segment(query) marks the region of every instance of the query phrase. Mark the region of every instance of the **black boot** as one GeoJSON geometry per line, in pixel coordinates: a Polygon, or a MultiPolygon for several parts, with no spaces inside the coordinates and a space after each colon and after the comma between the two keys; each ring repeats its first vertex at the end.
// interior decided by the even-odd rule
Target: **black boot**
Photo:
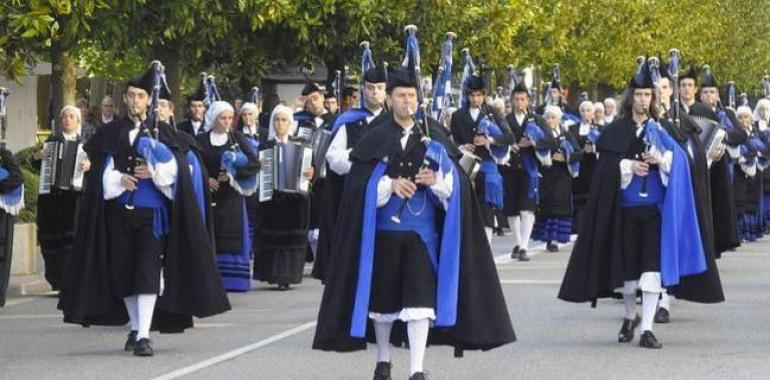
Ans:
{"type": "Polygon", "coordinates": [[[136,340],[138,332],[139,331],[133,330],[128,334],[128,338],[124,346],[124,351],[133,351],[136,345],[136,340]]]}
{"type": "Polygon", "coordinates": [[[633,320],[628,319],[624,319],[619,333],[618,334],[618,342],[623,343],[631,342],[634,338],[634,331],[636,327],[640,324],[641,320],[640,316],[637,314],[633,320]]]}
{"type": "Polygon", "coordinates": [[[150,344],[150,340],[146,338],[143,338],[138,340],[135,347],[133,352],[135,356],[153,356],[154,352],[150,344]]]}
{"type": "Polygon", "coordinates": [[[511,254],[511,259],[517,259],[519,256],[520,249],[518,245],[514,247],[511,254]]]}
{"type": "Polygon", "coordinates": [[[521,261],[525,262],[530,260],[530,259],[527,254],[527,251],[523,249],[519,250],[519,261],[521,261]]]}
{"type": "Polygon", "coordinates": [[[557,244],[554,243],[549,241],[547,244],[547,251],[553,253],[558,252],[558,248],[557,244]]]}
{"type": "Polygon", "coordinates": [[[421,372],[417,372],[415,373],[409,377],[409,380],[427,380],[427,377],[425,373],[421,372]]]}
{"type": "Polygon", "coordinates": [[[375,369],[374,374],[373,380],[391,380],[391,372],[392,364],[389,362],[378,362],[375,369]]]}
{"type": "Polygon", "coordinates": [[[656,312],[654,319],[655,324],[656,323],[669,323],[670,321],[670,315],[669,311],[665,308],[661,307],[659,307],[656,312]]]}
{"type": "Polygon", "coordinates": [[[661,349],[662,345],[657,339],[651,331],[643,331],[640,339],[639,346],[644,348],[657,349],[661,349]]]}

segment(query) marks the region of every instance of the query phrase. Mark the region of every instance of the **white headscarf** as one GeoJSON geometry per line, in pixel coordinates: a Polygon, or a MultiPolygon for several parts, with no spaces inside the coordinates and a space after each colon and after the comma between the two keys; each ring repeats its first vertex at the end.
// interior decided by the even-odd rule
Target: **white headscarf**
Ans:
{"type": "Polygon", "coordinates": [[[294,112],[287,106],[280,104],[273,109],[270,118],[269,123],[269,127],[268,140],[276,140],[276,135],[274,125],[274,121],[275,115],[281,113],[287,116],[290,125],[287,134],[288,136],[294,135],[297,126],[293,116],[294,112]]]}
{"type": "Polygon", "coordinates": [[[747,114],[750,116],[753,116],[751,108],[747,106],[739,106],[736,111],[736,115],[747,114]]]}
{"type": "Polygon", "coordinates": [[[74,113],[77,119],[77,125],[75,129],[75,134],[80,135],[82,131],[82,115],[81,111],[78,107],[71,105],[65,105],[61,110],[59,116],[60,121],[65,113],[74,113]]]}
{"type": "Polygon", "coordinates": [[[249,109],[250,110],[256,115],[260,114],[258,108],[256,104],[252,102],[244,102],[241,106],[241,113],[245,110],[249,109]]]}
{"type": "Polygon", "coordinates": [[[755,121],[763,120],[763,115],[761,114],[761,110],[765,107],[770,107],[770,101],[766,98],[760,98],[755,106],[753,114],[754,118],[755,121]]]}
{"type": "Polygon", "coordinates": [[[215,126],[216,120],[220,113],[226,110],[235,111],[232,105],[225,101],[216,101],[211,104],[205,114],[204,131],[209,131],[215,126]]]}
{"type": "Polygon", "coordinates": [[[553,114],[557,119],[561,120],[563,115],[563,113],[560,107],[554,105],[550,105],[545,107],[543,115],[544,116],[548,114],[553,114]]]}

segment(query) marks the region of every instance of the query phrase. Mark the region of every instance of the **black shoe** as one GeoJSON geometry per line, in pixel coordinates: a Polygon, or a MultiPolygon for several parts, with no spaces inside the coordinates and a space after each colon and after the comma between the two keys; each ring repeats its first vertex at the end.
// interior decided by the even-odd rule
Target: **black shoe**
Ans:
{"type": "Polygon", "coordinates": [[[657,323],[669,323],[670,321],[670,315],[669,311],[665,308],[661,307],[659,307],[654,317],[654,322],[657,323]]]}
{"type": "Polygon", "coordinates": [[[553,253],[558,252],[558,246],[554,243],[550,243],[550,241],[547,245],[547,251],[553,253]]]}
{"type": "Polygon", "coordinates": [[[504,232],[502,228],[498,227],[494,228],[494,234],[498,236],[504,236],[504,232]]]}
{"type": "Polygon", "coordinates": [[[640,339],[639,346],[644,348],[657,349],[661,349],[662,345],[657,339],[651,331],[643,331],[640,339]]]}
{"type": "Polygon", "coordinates": [[[281,291],[285,291],[289,290],[290,286],[287,284],[279,284],[278,286],[278,290],[281,291]]]}
{"type": "Polygon", "coordinates": [[[133,351],[136,345],[136,340],[138,332],[139,331],[133,330],[128,334],[128,338],[124,346],[124,351],[133,351]]]}
{"type": "Polygon", "coordinates": [[[527,255],[527,254],[526,250],[522,249],[519,252],[519,256],[518,260],[521,261],[525,262],[530,260],[530,259],[527,255]]]}
{"type": "Polygon", "coordinates": [[[634,338],[634,331],[636,327],[640,324],[641,320],[640,316],[637,314],[633,320],[628,319],[624,319],[619,333],[618,334],[618,342],[623,343],[631,342],[634,338]]]}
{"type": "Polygon", "coordinates": [[[391,380],[391,370],[392,366],[390,362],[378,362],[375,369],[374,374],[373,380],[391,380]]]}
{"type": "Polygon", "coordinates": [[[511,259],[517,259],[519,256],[520,249],[519,246],[515,246],[512,251],[511,255],[511,259]]]}
{"type": "Polygon", "coordinates": [[[150,344],[150,340],[146,338],[142,338],[137,341],[133,352],[135,356],[153,356],[154,352],[150,344]]]}
{"type": "Polygon", "coordinates": [[[427,377],[425,373],[421,372],[417,372],[415,373],[409,377],[409,380],[427,380],[427,377]]]}

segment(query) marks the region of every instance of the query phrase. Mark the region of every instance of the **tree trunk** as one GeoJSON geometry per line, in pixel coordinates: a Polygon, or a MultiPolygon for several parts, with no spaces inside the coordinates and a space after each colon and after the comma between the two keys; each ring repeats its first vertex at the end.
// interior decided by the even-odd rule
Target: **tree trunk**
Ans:
{"type": "MultiPolygon", "coordinates": [[[[76,82],[77,76],[75,62],[70,52],[72,38],[68,34],[68,29],[67,25],[69,21],[69,17],[63,17],[58,20],[63,34],[57,38],[52,39],[51,54],[51,64],[52,68],[51,83],[51,103],[49,111],[50,119],[57,118],[60,111],[65,105],[75,105],[76,97],[76,82]]],[[[49,120],[48,125],[52,125],[49,120]]]]}
{"type": "Polygon", "coordinates": [[[174,105],[174,116],[176,120],[180,121],[185,113],[186,109],[185,97],[181,90],[181,86],[183,79],[183,73],[179,61],[179,52],[167,45],[156,45],[151,48],[151,56],[153,60],[158,60],[164,65],[167,83],[171,94],[171,100],[174,105]]]}

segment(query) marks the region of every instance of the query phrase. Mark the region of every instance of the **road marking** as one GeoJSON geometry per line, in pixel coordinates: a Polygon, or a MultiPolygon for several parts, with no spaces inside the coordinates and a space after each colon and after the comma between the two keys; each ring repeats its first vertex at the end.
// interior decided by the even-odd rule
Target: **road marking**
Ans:
{"type": "Polygon", "coordinates": [[[549,285],[556,284],[561,284],[561,280],[525,280],[507,279],[503,279],[499,281],[502,284],[545,284],[549,285]]]}
{"type": "Polygon", "coordinates": [[[316,326],[317,322],[309,322],[307,323],[286,331],[257,342],[228,352],[200,362],[190,366],[182,368],[164,375],[151,379],[154,380],[168,380],[175,379],[188,374],[199,371],[203,369],[237,357],[266,346],[279,341],[300,333],[316,326]]]}
{"type": "Polygon", "coordinates": [[[7,300],[5,306],[6,307],[14,306],[29,303],[37,300],[41,297],[26,297],[24,298],[18,298],[7,300]]]}
{"type": "Polygon", "coordinates": [[[43,314],[39,315],[0,315],[0,320],[8,320],[29,319],[35,319],[62,318],[62,314],[43,314]]]}

